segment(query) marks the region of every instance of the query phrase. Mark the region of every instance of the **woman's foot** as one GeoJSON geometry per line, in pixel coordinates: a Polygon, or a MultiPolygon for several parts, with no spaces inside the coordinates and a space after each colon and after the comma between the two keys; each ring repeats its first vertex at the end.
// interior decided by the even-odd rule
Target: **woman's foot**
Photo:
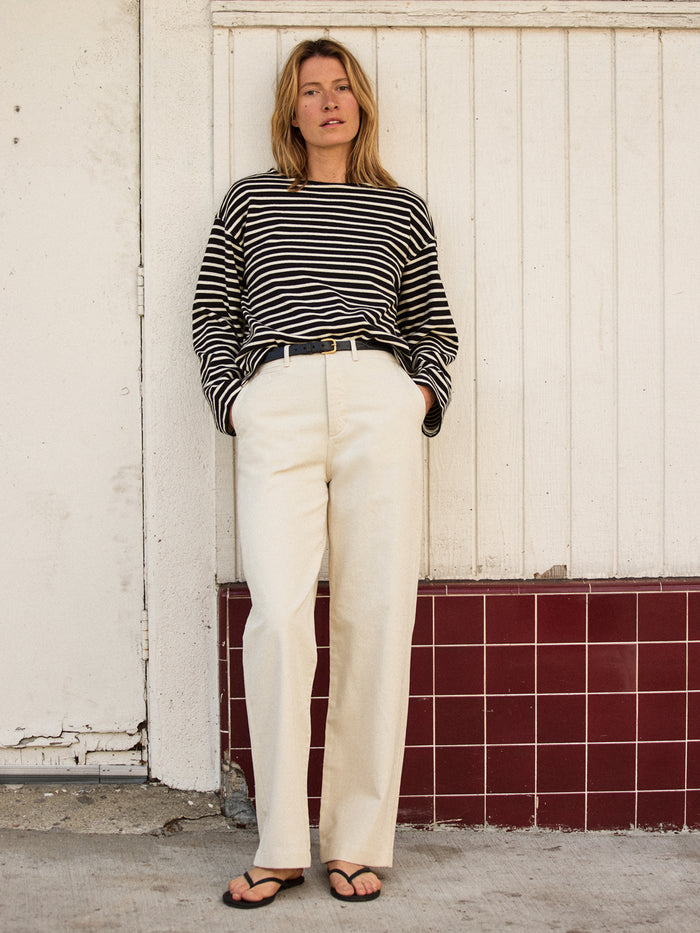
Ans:
{"type": "Polygon", "coordinates": [[[357,900],[366,899],[374,899],[378,896],[382,886],[380,879],[370,870],[361,865],[341,860],[335,860],[327,862],[327,867],[329,874],[329,881],[331,888],[340,899],[352,898],[357,900]],[[359,872],[355,878],[351,877],[359,872]]]}
{"type": "Polygon", "coordinates": [[[273,898],[280,889],[280,885],[274,881],[269,881],[263,884],[257,884],[263,878],[276,878],[283,882],[288,882],[301,878],[304,869],[269,869],[256,866],[246,873],[256,887],[252,887],[249,881],[243,874],[230,881],[228,888],[232,900],[253,903],[273,898]]]}

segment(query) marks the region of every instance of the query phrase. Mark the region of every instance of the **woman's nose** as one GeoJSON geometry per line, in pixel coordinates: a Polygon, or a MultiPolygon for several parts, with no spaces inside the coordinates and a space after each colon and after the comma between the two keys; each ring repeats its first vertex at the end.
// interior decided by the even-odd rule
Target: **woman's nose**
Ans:
{"type": "Polygon", "coordinates": [[[336,109],[338,105],[333,95],[327,95],[324,106],[324,109],[328,110],[332,109],[336,109]]]}

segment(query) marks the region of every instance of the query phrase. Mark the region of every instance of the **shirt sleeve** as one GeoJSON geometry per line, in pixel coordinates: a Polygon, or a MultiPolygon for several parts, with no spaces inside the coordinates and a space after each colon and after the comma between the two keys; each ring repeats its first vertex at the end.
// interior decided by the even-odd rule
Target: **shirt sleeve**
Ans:
{"type": "Polygon", "coordinates": [[[245,325],[241,309],[243,266],[243,251],[219,213],[215,219],[207,244],[196,288],[193,309],[193,341],[195,351],[199,359],[203,392],[211,407],[218,430],[230,435],[235,434],[228,417],[230,408],[242,385],[241,372],[236,362],[241,344],[245,336],[245,325]]]}
{"type": "Polygon", "coordinates": [[[414,225],[415,250],[404,266],[400,287],[397,318],[398,327],[409,345],[410,355],[410,374],[416,383],[428,386],[435,392],[436,402],[427,414],[423,424],[423,433],[430,437],[438,434],[451,394],[451,380],[447,367],[454,361],[458,347],[458,337],[438,269],[437,246],[430,217],[426,210],[418,213],[414,225]]]}

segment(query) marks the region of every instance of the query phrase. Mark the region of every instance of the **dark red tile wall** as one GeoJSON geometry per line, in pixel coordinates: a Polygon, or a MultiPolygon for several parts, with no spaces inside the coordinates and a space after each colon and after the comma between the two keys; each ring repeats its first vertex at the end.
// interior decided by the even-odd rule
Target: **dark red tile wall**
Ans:
{"type": "MultiPolygon", "coordinates": [[[[421,584],[418,599],[411,674],[411,694],[399,818],[408,823],[583,829],[700,829],[700,580],[485,583],[456,582],[421,584]]],[[[241,640],[250,602],[244,585],[222,586],[219,601],[221,752],[242,766],[254,797],[241,661],[241,640]]],[[[328,589],[321,587],[316,604],[318,664],[313,692],[309,795],[311,818],[318,816],[328,678],[328,589]]]]}

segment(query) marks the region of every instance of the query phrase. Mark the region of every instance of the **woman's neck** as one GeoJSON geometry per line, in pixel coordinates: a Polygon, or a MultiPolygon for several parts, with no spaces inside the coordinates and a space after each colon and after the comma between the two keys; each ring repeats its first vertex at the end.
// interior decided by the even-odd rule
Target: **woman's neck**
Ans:
{"type": "Polygon", "coordinates": [[[332,151],[317,151],[307,151],[307,179],[313,181],[341,184],[346,182],[347,172],[347,156],[346,152],[337,153],[332,151]]]}

